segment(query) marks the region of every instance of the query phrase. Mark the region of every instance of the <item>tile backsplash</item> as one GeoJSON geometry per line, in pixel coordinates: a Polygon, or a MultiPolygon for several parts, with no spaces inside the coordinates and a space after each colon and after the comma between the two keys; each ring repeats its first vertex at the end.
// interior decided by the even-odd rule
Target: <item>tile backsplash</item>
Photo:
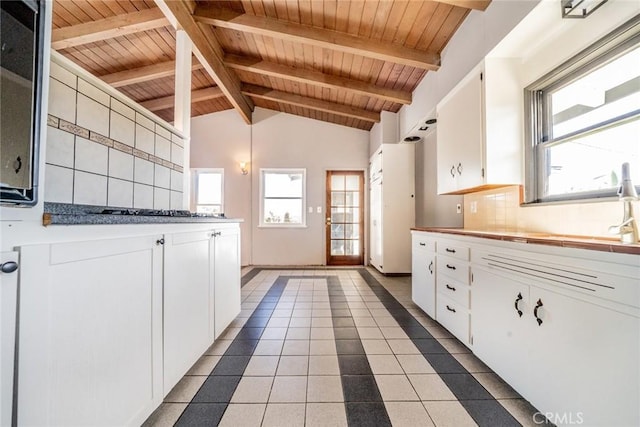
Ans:
{"type": "Polygon", "coordinates": [[[162,125],[121,102],[106,91],[91,83],[91,79],[75,73],[52,61],[51,67],[45,175],[45,201],[53,202],[129,208],[164,209],[183,209],[184,155],[184,144],[183,139],[162,125]]]}
{"type": "MultiPolygon", "coordinates": [[[[464,228],[483,231],[526,232],[533,232],[568,235],[616,238],[616,236],[608,233],[609,226],[618,224],[622,221],[623,207],[622,202],[616,201],[529,206],[519,206],[522,199],[522,186],[510,186],[468,194],[464,196],[464,228]]],[[[637,213],[640,206],[636,201],[634,208],[637,213]]]]}

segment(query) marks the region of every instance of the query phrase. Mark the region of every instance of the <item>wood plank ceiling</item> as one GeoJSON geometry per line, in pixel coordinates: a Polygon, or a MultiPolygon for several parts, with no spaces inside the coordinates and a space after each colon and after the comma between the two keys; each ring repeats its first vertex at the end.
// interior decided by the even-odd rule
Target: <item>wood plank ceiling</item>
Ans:
{"type": "Polygon", "coordinates": [[[52,47],[68,58],[169,122],[173,121],[176,31],[169,22],[177,22],[193,41],[195,54],[192,64],[192,117],[233,108],[249,123],[254,106],[293,114],[361,129],[369,130],[379,119],[381,110],[397,112],[402,105],[411,103],[411,94],[426,73],[439,69],[441,51],[471,10],[485,10],[491,0],[250,0],[234,1],[150,0],[54,0],[52,47]]]}

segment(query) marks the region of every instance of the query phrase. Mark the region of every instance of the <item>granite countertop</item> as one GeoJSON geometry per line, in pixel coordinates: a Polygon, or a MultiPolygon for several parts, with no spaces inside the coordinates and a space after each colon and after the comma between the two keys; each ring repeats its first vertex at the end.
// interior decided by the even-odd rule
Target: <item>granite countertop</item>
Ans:
{"type": "Polygon", "coordinates": [[[457,228],[419,227],[415,227],[411,230],[460,235],[506,241],[535,244],[539,244],[572,248],[595,250],[609,252],[640,255],[640,244],[623,244],[618,239],[612,238],[611,239],[599,237],[560,235],[546,233],[526,232],[513,232],[485,231],[457,228]]]}
{"type": "Polygon", "coordinates": [[[117,215],[101,214],[100,212],[105,209],[114,209],[111,207],[93,206],[85,205],[75,205],[60,203],[44,203],[43,225],[47,226],[52,225],[94,225],[127,224],[196,223],[234,223],[243,222],[243,219],[210,217],[155,216],[135,215],[117,215]]]}

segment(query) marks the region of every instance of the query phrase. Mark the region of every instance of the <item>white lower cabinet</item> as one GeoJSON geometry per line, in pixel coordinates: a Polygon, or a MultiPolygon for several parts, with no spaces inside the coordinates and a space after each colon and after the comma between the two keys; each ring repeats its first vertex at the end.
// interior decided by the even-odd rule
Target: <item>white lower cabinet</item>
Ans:
{"type": "Polygon", "coordinates": [[[163,340],[164,365],[163,386],[165,396],[169,392],[213,341],[213,276],[211,272],[213,265],[210,249],[212,232],[208,231],[194,231],[196,232],[175,233],[165,235],[164,261],[163,340]]]}
{"type": "MultiPolygon", "coordinates": [[[[184,231],[145,236],[21,246],[20,251],[21,260],[18,349],[19,359],[17,424],[29,426],[55,425],[100,426],[125,426],[142,424],[171,389],[239,313],[241,296],[240,269],[240,237],[238,224],[222,224],[219,228],[191,227],[184,231]]],[[[4,371],[5,341],[3,341],[2,416],[6,417],[4,400],[5,392],[13,386],[4,371]]],[[[3,321],[11,314],[2,305],[2,328],[11,327],[3,321]]]]}
{"type": "Polygon", "coordinates": [[[426,313],[434,319],[436,316],[436,285],[435,280],[436,268],[435,241],[427,237],[426,233],[412,231],[412,300],[417,305],[426,313]]]}
{"type": "Polygon", "coordinates": [[[477,355],[537,408],[548,415],[551,421],[559,425],[575,423],[592,426],[634,426],[640,424],[640,323],[637,317],[535,286],[526,284],[505,275],[474,267],[473,300],[473,351],[477,355]]]}
{"type": "Polygon", "coordinates": [[[19,363],[18,404],[18,424],[32,426],[54,425],[103,426],[140,425],[162,400],[162,246],[156,243],[162,236],[151,236],[25,246],[21,247],[19,363]]]}
{"type": "Polygon", "coordinates": [[[11,426],[12,416],[14,373],[16,317],[17,313],[18,265],[18,252],[1,252],[0,257],[0,335],[2,339],[0,343],[0,426],[11,426]]]}
{"type": "Polygon", "coordinates": [[[215,338],[218,338],[221,334],[238,315],[241,309],[241,288],[240,265],[240,235],[239,228],[232,229],[220,229],[214,231],[214,235],[212,240],[214,265],[213,264],[214,287],[215,338]]]}

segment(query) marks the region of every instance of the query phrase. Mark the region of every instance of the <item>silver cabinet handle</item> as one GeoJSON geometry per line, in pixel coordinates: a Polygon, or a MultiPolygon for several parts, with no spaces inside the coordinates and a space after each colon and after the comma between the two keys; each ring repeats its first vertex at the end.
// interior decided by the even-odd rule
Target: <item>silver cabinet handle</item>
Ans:
{"type": "Polygon", "coordinates": [[[15,272],[18,268],[18,263],[17,263],[13,261],[10,261],[0,264],[0,271],[3,273],[11,273],[15,272]]]}

